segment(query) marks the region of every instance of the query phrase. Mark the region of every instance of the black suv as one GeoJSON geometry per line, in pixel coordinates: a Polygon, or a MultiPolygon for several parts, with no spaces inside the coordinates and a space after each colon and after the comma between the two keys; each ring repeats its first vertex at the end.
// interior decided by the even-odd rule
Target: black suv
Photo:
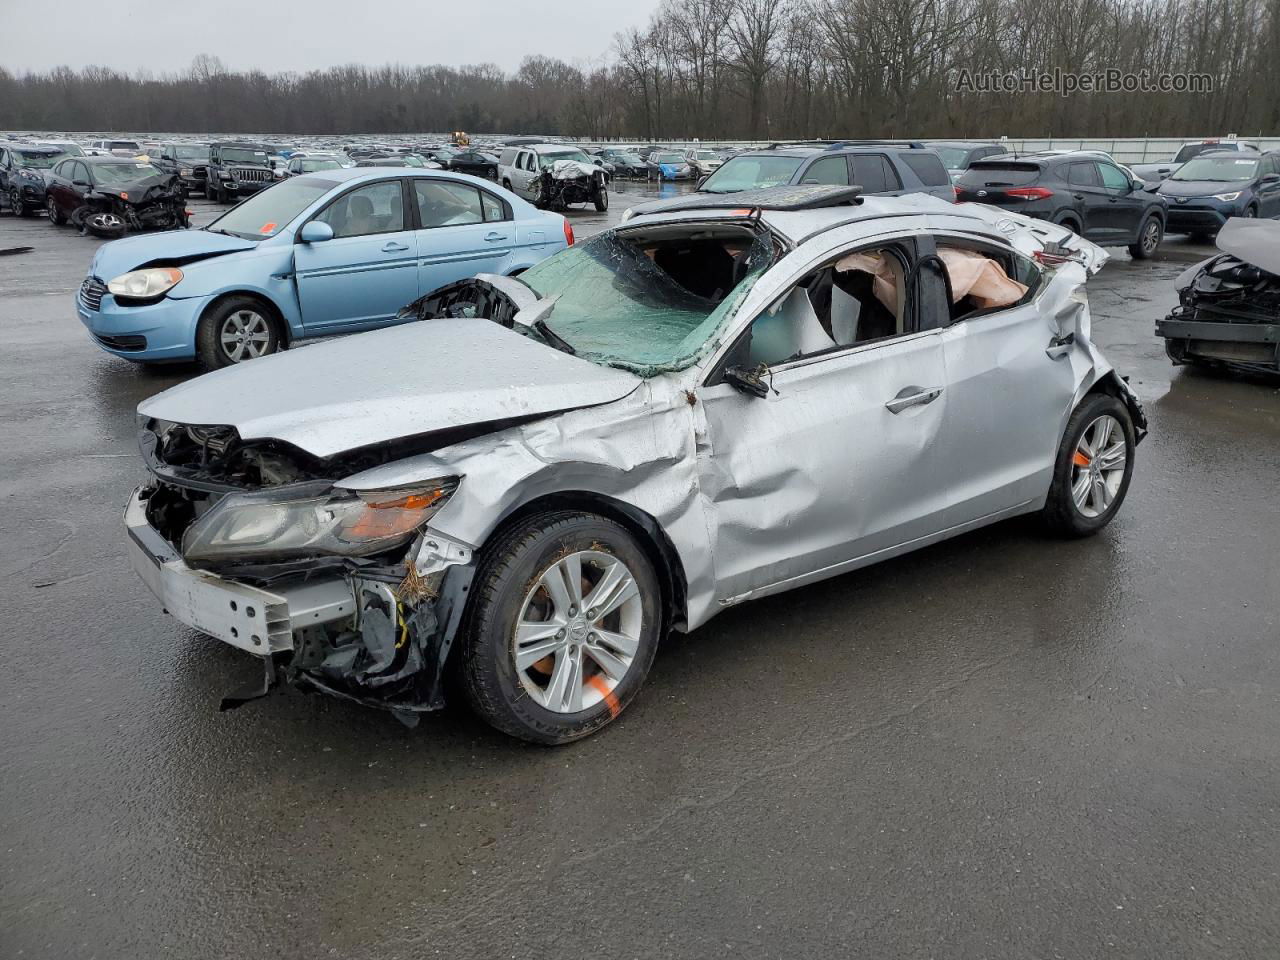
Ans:
{"type": "Polygon", "coordinates": [[[1150,186],[1106,158],[1087,153],[1010,155],[976,161],[956,182],[956,201],[985,203],[1065,226],[1098,245],[1127,246],[1132,256],[1141,259],[1153,256],[1163,236],[1168,212],[1167,202],[1150,186]]]}
{"type": "MultiPolygon", "coordinates": [[[[950,201],[955,199],[951,179],[938,154],[916,141],[839,141],[830,143],[775,144],[769,148],[739,154],[727,160],[713,173],[698,182],[697,192],[727,194],[776,186],[801,184],[858,185],[864,194],[893,195],[925,193],[950,201]]],[[[658,212],[678,197],[636,205],[624,214],[623,220],[635,215],[658,212]]]]}
{"type": "Polygon", "coordinates": [[[206,181],[204,187],[206,199],[215,199],[221,203],[226,203],[233,197],[252,194],[274,183],[276,179],[266,149],[260,144],[234,141],[215,143],[210,146],[206,181]]]}
{"type": "Polygon", "coordinates": [[[0,140],[0,204],[7,204],[14,214],[20,216],[30,216],[45,206],[45,171],[49,170],[64,156],[59,148],[26,143],[7,143],[0,140]]]}

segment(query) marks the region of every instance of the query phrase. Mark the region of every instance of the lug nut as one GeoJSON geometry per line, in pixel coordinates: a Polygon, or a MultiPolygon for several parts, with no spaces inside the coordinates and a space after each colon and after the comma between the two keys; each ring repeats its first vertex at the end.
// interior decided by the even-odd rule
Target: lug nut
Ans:
{"type": "Polygon", "coordinates": [[[587,611],[587,615],[588,619],[592,620],[596,619],[596,611],[593,607],[587,611]]]}
{"type": "Polygon", "coordinates": [[[563,629],[559,629],[556,634],[556,639],[561,640],[565,639],[566,635],[566,631],[563,629]]]}

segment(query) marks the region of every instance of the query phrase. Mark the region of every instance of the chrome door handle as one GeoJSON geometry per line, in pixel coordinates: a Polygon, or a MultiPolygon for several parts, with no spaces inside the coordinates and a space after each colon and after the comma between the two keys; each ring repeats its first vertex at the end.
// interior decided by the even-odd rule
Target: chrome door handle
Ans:
{"type": "Polygon", "coordinates": [[[407,245],[401,244],[394,241],[389,241],[381,248],[383,252],[397,252],[406,251],[410,248],[407,245]]]}
{"type": "Polygon", "coordinates": [[[944,389],[940,388],[924,389],[917,386],[909,386],[900,391],[898,395],[885,403],[885,407],[892,413],[896,414],[912,406],[929,404],[940,396],[944,389]]]}
{"type": "Polygon", "coordinates": [[[495,232],[491,232],[485,235],[484,240],[487,242],[494,242],[507,239],[506,235],[495,232]]]}

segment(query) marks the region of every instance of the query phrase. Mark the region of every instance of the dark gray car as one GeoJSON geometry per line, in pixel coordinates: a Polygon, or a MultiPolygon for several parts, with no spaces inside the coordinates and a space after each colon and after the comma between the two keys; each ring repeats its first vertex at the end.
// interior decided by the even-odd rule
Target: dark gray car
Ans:
{"type": "MultiPolygon", "coordinates": [[[[833,143],[781,145],[740,154],[729,159],[713,173],[699,182],[697,192],[713,194],[728,194],[783,185],[858,185],[864,195],[898,195],[922,192],[951,202],[954,198],[951,178],[937,153],[914,141],[889,141],[863,142],[838,141],[833,143]]],[[[632,216],[658,212],[680,197],[635,205],[623,214],[624,221],[632,216]]]]}

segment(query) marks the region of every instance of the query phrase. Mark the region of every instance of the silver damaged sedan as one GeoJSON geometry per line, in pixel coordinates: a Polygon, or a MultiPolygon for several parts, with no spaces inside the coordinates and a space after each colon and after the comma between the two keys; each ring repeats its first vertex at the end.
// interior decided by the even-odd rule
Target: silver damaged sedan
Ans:
{"type": "Polygon", "coordinates": [[[389,710],[409,724],[456,694],[501,732],[547,745],[576,740],[613,721],[637,694],[664,637],[700,626],[725,607],[832,577],[1014,515],[1033,513],[1065,537],[1098,533],[1123,504],[1146,420],[1134,395],[1092,343],[1085,285],[1106,254],[1063,228],[997,210],[921,197],[860,197],[855,187],[799,186],[719,197],[696,195],[567,249],[515,278],[487,274],[446,287],[404,308],[399,326],[289,351],[194,379],[140,405],[141,448],[152,476],[130,499],[125,518],[133,565],[169,615],[261,659],[262,679],[222,701],[229,708],[285,683],[389,710]]]}

